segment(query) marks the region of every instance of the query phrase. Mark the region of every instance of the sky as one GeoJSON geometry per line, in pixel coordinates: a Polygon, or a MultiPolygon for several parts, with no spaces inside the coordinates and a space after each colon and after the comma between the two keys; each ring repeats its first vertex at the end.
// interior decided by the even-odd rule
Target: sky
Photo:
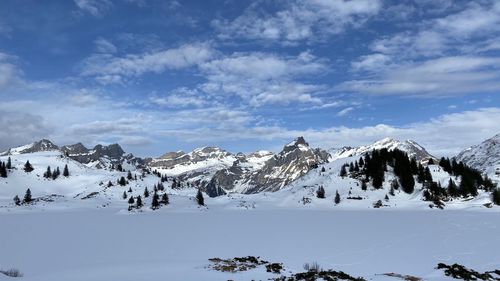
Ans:
{"type": "Polygon", "coordinates": [[[437,156],[451,156],[500,132],[500,1],[406,0],[312,0],[262,1],[228,0],[169,1],[123,0],[26,1],[2,0],[0,6],[0,150],[46,138],[60,145],[81,142],[90,147],[96,144],[120,143],[126,150],[140,156],[158,156],[168,151],[187,150],[203,146],[217,146],[232,152],[248,152],[264,149],[278,152],[284,144],[301,135],[313,146],[325,148],[364,145],[386,137],[415,140],[437,156]]]}

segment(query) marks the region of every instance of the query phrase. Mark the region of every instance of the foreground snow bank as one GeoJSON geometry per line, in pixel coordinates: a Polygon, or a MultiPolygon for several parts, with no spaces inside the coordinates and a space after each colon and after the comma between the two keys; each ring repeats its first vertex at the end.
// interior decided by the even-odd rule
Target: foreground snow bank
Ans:
{"type": "Polygon", "coordinates": [[[496,270],[500,262],[500,252],[494,250],[500,241],[500,231],[497,213],[487,212],[441,211],[393,211],[273,210],[221,210],[181,212],[151,212],[139,214],[127,214],[113,208],[97,210],[84,209],[64,212],[34,212],[0,215],[1,231],[0,268],[16,267],[23,272],[24,277],[16,280],[57,281],[76,280],[143,280],[146,276],[150,279],[167,280],[238,280],[265,279],[276,276],[263,270],[257,270],[240,273],[222,273],[207,269],[209,258],[217,257],[226,258],[253,255],[274,262],[282,262],[292,272],[301,271],[304,263],[317,261],[323,268],[341,270],[353,275],[382,280],[381,273],[393,272],[423,277],[427,280],[444,280],[443,273],[434,269],[439,262],[450,263],[459,263],[479,271],[496,270]]]}

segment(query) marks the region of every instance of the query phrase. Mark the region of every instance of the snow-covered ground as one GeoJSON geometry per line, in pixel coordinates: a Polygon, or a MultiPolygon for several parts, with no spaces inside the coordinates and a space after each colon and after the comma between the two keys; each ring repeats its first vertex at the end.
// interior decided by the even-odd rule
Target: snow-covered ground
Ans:
{"type": "MultiPolygon", "coordinates": [[[[372,211],[283,209],[265,210],[235,210],[223,208],[176,210],[173,205],[155,212],[127,213],[117,208],[89,209],[1,214],[0,250],[0,268],[16,267],[24,273],[22,280],[44,281],[113,280],[263,280],[277,276],[261,268],[242,273],[222,273],[207,269],[208,259],[214,257],[229,258],[250,255],[258,256],[271,262],[282,262],[287,270],[293,272],[302,271],[303,263],[316,261],[324,268],[342,270],[354,276],[362,276],[370,280],[398,280],[378,274],[393,272],[421,277],[425,280],[445,280],[443,273],[434,269],[438,262],[462,264],[480,271],[496,269],[500,266],[500,252],[496,250],[500,240],[500,229],[497,212],[463,211],[422,211],[382,210],[372,211]]],[[[17,280],[1,276],[0,280],[17,280]]]]}

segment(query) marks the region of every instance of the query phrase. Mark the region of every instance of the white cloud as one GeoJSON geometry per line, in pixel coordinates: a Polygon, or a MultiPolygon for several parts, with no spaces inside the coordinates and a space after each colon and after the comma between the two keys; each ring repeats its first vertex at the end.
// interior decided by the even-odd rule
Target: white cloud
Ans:
{"type": "Polygon", "coordinates": [[[346,108],[345,108],[338,112],[336,115],[340,117],[345,116],[351,112],[356,108],[352,107],[348,107],[346,108]]]}
{"type": "Polygon", "coordinates": [[[7,54],[0,52],[0,90],[5,90],[14,86],[15,85],[22,83],[22,77],[21,79],[22,72],[15,63],[16,58],[7,54]]]}
{"type": "Polygon", "coordinates": [[[108,0],[74,0],[75,3],[78,8],[94,16],[99,17],[101,16],[108,10],[113,6],[112,2],[108,0]]]}
{"type": "Polygon", "coordinates": [[[196,65],[204,62],[213,56],[214,52],[207,44],[186,44],[174,49],[170,49],[148,53],[134,54],[130,54],[123,57],[117,57],[110,54],[95,54],[91,56],[83,61],[81,75],[95,77],[98,81],[104,84],[111,83],[123,82],[126,78],[139,76],[148,73],[160,73],[169,69],[181,69],[196,65]]]}
{"type": "Polygon", "coordinates": [[[201,88],[206,92],[215,95],[235,95],[254,106],[260,106],[268,104],[288,104],[293,102],[306,103],[319,103],[322,101],[314,95],[324,90],[324,86],[304,83],[298,81],[314,74],[321,74],[329,70],[325,62],[316,58],[308,53],[303,53],[296,57],[283,57],[271,54],[257,53],[236,53],[231,56],[213,60],[199,66],[208,81],[201,88]]]}
{"type": "Polygon", "coordinates": [[[365,21],[379,12],[382,6],[381,0],[360,0],[356,1],[338,0],[319,0],[301,1],[295,0],[285,2],[284,7],[276,12],[271,14],[263,13],[256,4],[249,7],[243,14],[232,21],[214,21],[213,25],[219,30],[221,38],[231,38],[235,37],[252,39],[275,40],[280,40],[288,43],[336,34],[340,33],[349,27],[356,27],[362,25],[365,21]]]}
{"type": "Polygon", "coordinates": [[[95,40],[94,43],[96,46],[97,51],[100,53],[116,53],[117,51],[117,47],[112,43],[110,41],[103,38],[99,38],[95,40]]]}
{"type": "Polygon", "coordinates": [[[149,97],[149,101],[154,104],[165,107],[177,108],[192,107],[200,107],[210,104],[207,100],[203,98],[200,92],[196,89],[192,90],[185,87],[181,87],[171,91],[168,95],[164,96],[152,95],[149,97]]]}
{"type": "Polygon", "coordinates": [[[365,93],[385,95],[406,95],[432,97],[485,92],[491,92],[500,90],[500,58],[492,57],[466,56],[456,56],[452,57],[443,57],[420,62],[413,63],[391,68],[383,72],[377,77],[373,79],[364,79],[348,81],[341,84],[338,88],[340,90],[347,90],[365,93]]]}

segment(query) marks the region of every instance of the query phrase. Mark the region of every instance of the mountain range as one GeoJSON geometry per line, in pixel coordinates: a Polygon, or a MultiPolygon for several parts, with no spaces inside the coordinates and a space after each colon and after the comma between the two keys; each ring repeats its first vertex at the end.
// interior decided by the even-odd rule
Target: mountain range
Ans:
{"type": "MultiPolygon", "coordinates": [[[[170,194],[191,194],[193,190],[200,189],[210,197],[239,194],[256,195],[273,193],[277,196],[298,202],[314,196],[319,187],[324,188],[330,197],[339,191],[342,198],[363,198],[371,201],[387,197],[387,191],[396,177],[395,167],[387,170],[382,190],[375,188],[369,183],[368,193],[360,188],[360,178],[339,176],[341,170],[353,163],[375,150],[401,151],[425,167],[430,167],[429,171],[436,183],[445,187],[453,180],[458,187],[461,181],[459,176],[453,175],[437,164],[439,160],[416,142],[411,140],[402,141],[386,138],[366,146],[334,148],[330,149],[312,148],[302,136],[283,146],[280,152],[259,151],[247,154],[229,152],[218,147],[202,147],[186,153],[182,151],[169,152],[155,158],[140,158],[125,152],[119,144],[99,145],[89,149],[80,143],[69,145],[59,146],[45,139],[26,145],[9,149],[0,154],[0,161],[4,162],[11,158],[14,168],[8,178],[0,182],[0,198],[11,198],[16,194],[22,193],[24,187],[30,187],[43,194],[58,194],[75,198],[100,197],[107,202],[122,197],[118,188],[109,188],[121,177],[125,176],[127,171],[131,171],[136,180],[130,178],[126,186],[135,193],[146,188],[152,189],[160,183],[166,182],[170,194]],[[57,167],[62,169],[65,165],[69,166],[71,177],[50,181],[43,179],[42,174],[49,166],[53,169],[57,167]],[[22,172],[25,161],[30,161],[36,169],[33,173],[22,172]]],[[[499,173],[500,153],[500,134],[479,144],[466,149],[453,158],[486,174],[496,182],[500,179],[499,173]]],[[[415,191],[421,195],[408,198],[402,192],[397,199],[421,201],[425,187],[421,187],[415,191]]],[[[485,193],[477,199],[484,204],[489,196],[485,193]]]]}

